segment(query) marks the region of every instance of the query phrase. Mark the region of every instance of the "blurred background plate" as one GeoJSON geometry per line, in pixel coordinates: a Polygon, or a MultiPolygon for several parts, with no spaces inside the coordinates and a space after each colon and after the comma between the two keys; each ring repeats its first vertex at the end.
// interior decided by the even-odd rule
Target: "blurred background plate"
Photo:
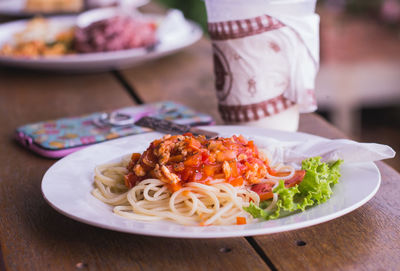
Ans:
{"type": "MultiPolygon", "coordinates": [[[[153,48],[141,48],[108,52],[79,54],[47,58],[21,58],[4,56],[0,56],[0,65],[38,70],[54,71],[59,72],[77,72],[75,73],[105,71],[130,67],[140,63],[168,55],[178,51],[194,43],[200,39],[203,33],[200,27],[191,21],[186,20],[169,29],[160,33],[158,37],[158,42],[153,48]]],[[[12,40],[14,34],[24,29],[28,20],[20,20],[0,25],[0,47],[6,42],[12,40]]],[[[77,16],[58,16],[48,18],[50,22],[55,22],[60,25],[75,25],[77,16]]],[[[162,22],[163,16],[157,15],[146,14],[146,17],[153,18],[162,22]]]]}
{"type": "MultiPolygon", "coordinates": [[[[76,14],[81,12],[89,8],[95,8],[103,6],[109,6],[116,5],[117,0],[68,0],[63,1],[68,4],[64,6],[60,5],[60,1],[38,0],[0,0],[0,15],[14,17],[30,17],[39,14],[44,15],[67,14],[76,14]],[[49,2],[55,2],[54,6],[49,2]],[[37,7],[30,8],[32,5],[37,7]]],[[[130,2],[133,6],[140,7],[147,4],[151,0],[124,0],[130,2]]]]}

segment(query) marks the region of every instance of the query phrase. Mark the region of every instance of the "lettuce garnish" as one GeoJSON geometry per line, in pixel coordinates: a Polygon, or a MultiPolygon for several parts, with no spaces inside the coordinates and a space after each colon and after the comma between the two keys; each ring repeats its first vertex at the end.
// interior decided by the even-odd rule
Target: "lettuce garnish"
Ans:
{"type": "Polygon", "coordinates": [[[255,218],[258,218],[266,220],[275,219],[291,213],[298,210],[304,211],[306,207],[320,204],[329,199],[332,193],[331,187],[338,182],[340,176],[339,167],[343,161],[341,159],[331,163],[325,163],[321,162],[321,157],[314,157],[302,160],[302,169],[306,171],[306,174],[303,180],[300,184],[290,188],[286,188],[283,180],[279,181],[279,185],[272,191],[278,194],[278,200],[274,209],[269,211],[264,210],[267,205],[265,202],[261,202],[259,207],[252,203],[250,203],[249,207],[242,208],[249,213],[255,218]]]}

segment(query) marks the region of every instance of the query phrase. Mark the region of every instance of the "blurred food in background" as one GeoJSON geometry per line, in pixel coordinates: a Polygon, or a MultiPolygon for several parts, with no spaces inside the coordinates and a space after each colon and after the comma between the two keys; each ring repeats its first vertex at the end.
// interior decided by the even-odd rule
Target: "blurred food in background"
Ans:
{"type": "MultiPolygon", "coordinates": [[[[25,0],[25,12],[33,14],[37,13],[42,14],[67,13],[78,13],[83,11],[89,9],[104,7],[116,6],[120,4],[127,5],[141,6],[149,2],[149,0],[25,0]]],[[[22,0],[5,0],[8,1],[24,1],[22,0]]]]}
{"type": "Polygon", "coordinates": [[[157,24],[153,20],[141,18],[136,19],[128,16],[121,15],[93,22],[85,27],[80,27],[73,25],[67,26],[56,21],[38,17],[30,20],[26,25],[25,29],[15,34],[13,39],[3,45],[0,50],[0,55],[6,56],[32,58],[43,57],[51,57],[82,53],[114,51],[150,46],[156,42],[156,34],[157,24]]]}
{"type": "Polygon", "coordinates": [[[139,7],[149,3],[150,0],[0,0],[0,15],[10,17],[31,17],[37,15],[44,15],[69,14],[77,14],[87,10],[98,8],[111,7],[120,6],[118,5],[139,7]]]}
{"type": "Polygon", "coordinates": [[[28,22],[24,30],[15,34],[14,39],[3,45],[0,50],[0,55],[6,56],[23,57],[29,57],[34,58],[42,56],[57,56],[70,54],[75,52],[72,48],[75,32],[74,27],[66,27],[62,25],[50,22],[46,19],[41,17],[36,17],[28,22]]]}
{"type": "Polygon", "coordinates": [[[84,7],[84,0],[26,0],[26,10],[29,12],[33,13],[37,12],[50,13],[61,13],[78,12],[83,11],[84,7]]]}
{"type": "Polygon", "coordinates": [[[127,16],[116,16],[111,18],[105,19],[95,22],[84,28],[77,27],[75,31],[74,48],[78,53],[84,53],[114,51],[149,46],[155,44],[156,40],[156,32],[157,26],[155,22],[151,20],[141,20],[132,18],[127,16]]]}
{"type": "Polygon", "coordinates": [[[163,14],[151,12],[146,8],[147,12],[139,12],[136,5],[131,5],[92,9],[76,15],[50,16],[40,19],[29,19],[17,20],[0,24],[0,66],[15,67],[34,70],[41,70],[49,72],[67,72],[80,73],[106,71],[130,67],[143,63],[150,60],[163,57],[174,53],[193,44],[201,38],[203,33],[198,25],[185,19],[181,11],[172,9],[163,14]]]}

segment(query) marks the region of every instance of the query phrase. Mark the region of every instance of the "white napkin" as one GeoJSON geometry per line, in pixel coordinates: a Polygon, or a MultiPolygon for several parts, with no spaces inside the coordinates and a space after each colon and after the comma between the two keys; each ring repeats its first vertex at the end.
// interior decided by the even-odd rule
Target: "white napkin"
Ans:
{"type": "Polygon", "coordinates": [[[157,35],[160,40],[164,43],[170,44],[181,43],[184,38],[188,36],[192,29],[191,27],[185,19],[183,14],[181,11],[174,9],[170,9],[162,20],[157,30],[157,35]]]}
{"type": "Polygon", "coordinates": [[[254,136],[253,138],[257,146],[267,155],[270,160],[271,164],[282,162],[289,164],[299,165],[303,159],[317,156],[321,156],[323,161],[334,161],[340,159],[344,160],[344,163],[348,163],[369,162],[392,158],[395,156],[395,152],[390,146],[373,143],[360,143],[355,141],[344,139],[339,139],[329,140],[331,139],[318,138],[307,141],[277,141],[279,140],[269,138],[254,136]]]}

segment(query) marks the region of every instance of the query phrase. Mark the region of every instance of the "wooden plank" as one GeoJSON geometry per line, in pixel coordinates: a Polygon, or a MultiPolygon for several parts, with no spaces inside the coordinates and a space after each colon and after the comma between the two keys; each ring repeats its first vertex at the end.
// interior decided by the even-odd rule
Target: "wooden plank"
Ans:
{"type": "Polygon", "coordinates": [[[222,123],[217,108],[217,99],[214,87],[214,81],[211,46],[209,41],[202,39],[194,45],[176,54],[146,64],[142,66],[125,70],[121,72],[128,82],[132,84],[139,96],[146,102],[151,102],[165,100],[173,100],[191,107],[201,112],[211,114],[219,124],[222,123]]]}
{"type": "MultiPolygon", "coordinates": [[[[265,236],[259,236],[255,239],[278,270],[397,270],[400,265],[400,217],[400,200],[398,196],[400,192],[399,173],[382,162],[377,163],[382,175],[382,185],[376,196],[362,207],[342,217],[326,223],[295,231],[265,236]]],[[[302,117],[300,130],[306,132],[333,138],[343,137],[343,134],[315,115],[307,114],[302,117]]]]}
{"type": "Polygon", "coordinates": [[[54,75],[17,71],[0,70],[0,165],[0,240],[2,259],[0,266],[4,264],[6,270],[164,270],[168,269],[183,270],[268,270],[267,266],[255,252],[244,238],[199,240],[158,238],[118,233],[97,228],[80,223],[59,214],[46,203],[41,194],[40,184],[43,174],[55,161],[37,156],[18,146],[12,139],[13,131],[17,126],[31,122],[112,109],[132,105],[132,101],[112,75],[108,73],[88,75],[54,75]]]}

